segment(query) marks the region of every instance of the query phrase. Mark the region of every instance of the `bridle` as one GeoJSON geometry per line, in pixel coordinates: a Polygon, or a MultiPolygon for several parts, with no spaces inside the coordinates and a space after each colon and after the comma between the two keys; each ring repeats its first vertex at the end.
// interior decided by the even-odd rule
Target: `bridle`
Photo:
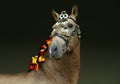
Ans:
{"type": "MultiPolygon", "coordinates": [[[[44,43],[40,48],[40,53],[39,51],[38,55],[33,56],[31,61],[30,64],[28,72],[32,71],[33,70],[38,71],[39,65],[41,64],[46,60],[44,56],[45,53],[48,49],[49,45],[51,45],[52,39],[53,37],[57,36],[65,41],[65,42],[67,46],[67,47],[64,51],[65,54],[67,50],[69,53],[70,49],[70,42],[73,36],[77,33],[78,37],[79,40],[81,36],[80,33],[81,35],[80,27],[76,24],[74,29],[71,33],[70,35],[63,34],[55,31],[53,30],[50,36],[50,38],[45,41],[45,45],[44,43]]],[[[70,19],[76,23],[76,22],[72,17],[68,16],[68,15],[64,10],[62,13],[61,11],[60,19],[57,21],[58,23],[64,21],[66,19],[70,19]]]]}
{"type": "MultiPolygon", "coordinates": [[[[46,40],[45,44],[42,45],[40,49],[40,53],[39,51],[38,55],[33,56],[31,61],[30,64],[29,68],[31,68],[27,71],[29,72],[33,70],[38,71],[39,65],[39,64],[43,63],[46,59],[45,59],[44,55],[47,50],[49,45],[51,44],[52,40],[51,40],[54,36],[58,36],[60,38],[64,40],[67,46],[68,47],[64,50],[64,54],[65,53],[70,51],[70,45],[69,47],[70,43],[70,42],[72,38],[75,34],[76,32],[78,36],[78,39],[80,39],[81,35],[80,36],[81,32],[80,29],[78,25],[76,25],[74,30],[73,30],[71,34],[66,36],[60,33],[56,32],[53,31],[49,39],[46,40]]],[[[72,20],[74,19],[68,18],[72,20]]]]}
{"type": "MultiPolygon", "coordinates": [[[[76,25],[74,30],[72,31],[71,35],[68,36],[61,33],[59,33],[55,31],[52,32],[51,37],[57,36],[65,41],[67,47],[65,51],[64,52],[71,50],[70,49],[70,45],[69,47],[70,43],[70,42],[72,38],[75,34],[76,32],[78,36],[78,39],[80,39],[81,37],[80,33],[81,35],[80,27],[77,25],[76,25]]],[[[67,19],[71,19],[72,20],[76,23],[76,22],[73,18],[69,16],[68,18],[67,16],[67,19]]],[[[57,23],[62,22],[61,19],[56,22],[59,22],[57,23]]]]}

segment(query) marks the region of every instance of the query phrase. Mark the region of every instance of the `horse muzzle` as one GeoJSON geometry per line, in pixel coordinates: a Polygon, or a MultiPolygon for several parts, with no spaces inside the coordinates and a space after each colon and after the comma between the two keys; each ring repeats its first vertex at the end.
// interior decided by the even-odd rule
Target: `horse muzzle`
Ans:
{"type": "Polygon", "coordinates": [[[63,50],[65,46],[64,47],[65,43],[64,40],[60,38],[57,36],[52,40],[52,41],[48,49],[50,57],[56,59],[60,59],[64,53],[62,52],[65,50],[63,50]]]}

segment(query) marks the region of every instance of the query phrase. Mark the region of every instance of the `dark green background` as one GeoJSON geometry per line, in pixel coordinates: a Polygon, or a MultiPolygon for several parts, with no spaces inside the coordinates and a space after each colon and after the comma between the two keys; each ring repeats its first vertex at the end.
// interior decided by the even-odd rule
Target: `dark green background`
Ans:
{"type": "Polygon", "coordinates": [[[28,1],[28,2],[23,1],[11,2],[13,1],[5,2],[1,2],[2,6],[0,11],[1,15],[0,32],[0,73],[16,73],[23,72],[28,70],[29,62],[32,56],[38,53],[40,45],[48,38],[50,33],[52,30],[52,26],[55,22],[51,14],[51,10],[53,9],[59,13],[63,10],[67,10],[69,14],[70,13],[71,9],[74,4],[77,4],[79,8],[79,15],[77,19],[79,25],[80,25],[82,33],[81,44],[81,65],[80,84],[120,84],[120,33],[119,35],[120,29],[120,15],[119,2],[114,0],[115,1],[105,0],[65,0],[61,1],[55,0],[43,0],[42,2],[38,1],[40,2],[31,1],[33,2],[28,1]]]}

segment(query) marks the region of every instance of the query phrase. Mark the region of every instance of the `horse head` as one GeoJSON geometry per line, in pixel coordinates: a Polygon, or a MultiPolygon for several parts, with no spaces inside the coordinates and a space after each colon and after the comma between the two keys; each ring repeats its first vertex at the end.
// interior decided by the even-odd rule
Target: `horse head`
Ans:
{"type": "Polygon", "coordinates": [[[56,22],[53,26],[52,28],[53,28],[51,35],[52,39],[51,43],[49,47],[49,51],[50,55],[51,58],[60,59],[65,53],[69,53],[71,51],[76,47],[77,47],[76,42],[78,42],[80,37],[80,32],[81,34],[79,27],[80,26],[76,23],[76,19],[78,15],[78,8],[75,4],[73,7],[70,15],[69,16],[65,10],[60,13],[62,14],[60,14],[53,10],[52,13],[53,16],[56,22]]]}

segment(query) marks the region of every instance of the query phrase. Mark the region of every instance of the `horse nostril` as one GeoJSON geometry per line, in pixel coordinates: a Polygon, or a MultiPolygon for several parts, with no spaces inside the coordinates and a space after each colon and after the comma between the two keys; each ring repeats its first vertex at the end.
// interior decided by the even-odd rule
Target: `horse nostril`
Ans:
{"type": "Polygon", "coordinates": [[[56,47],[55,45],[51,47],[50,52],[50,53],[52,57],[57,55],[58,54],[58,50],[57,45],[56,47]]]}
{"type": "Polygon", "coordinates": [[[53,48],[53,52],[56,52],[57,50],[57,46],[54,46],[53,48]]]}

